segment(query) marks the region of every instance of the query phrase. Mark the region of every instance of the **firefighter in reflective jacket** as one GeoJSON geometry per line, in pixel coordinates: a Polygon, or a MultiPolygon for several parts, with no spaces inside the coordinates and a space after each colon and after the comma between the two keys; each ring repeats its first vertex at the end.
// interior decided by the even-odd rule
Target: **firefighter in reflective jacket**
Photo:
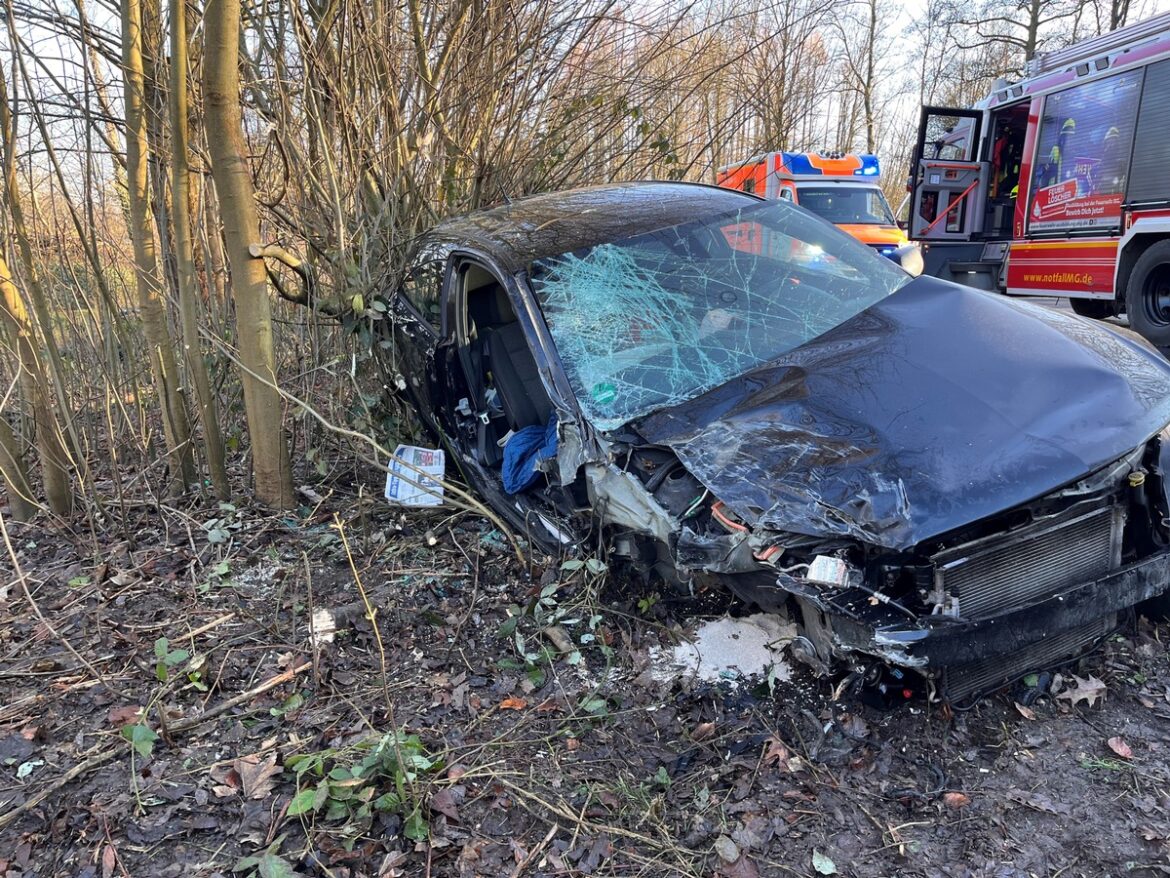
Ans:
{"type": "Polygon", "coordinates": [[[1068,138],[1075,134],[1076,128],[1075,119],[1067,118],[1064,122],[1056,142],[1051,149],[1046,163],[1041,167],[1039,182],[1041,188],[1055,185],[1063,180],[1062,167],[1068,138]]]}
{"type": "Polygon", "coordinates": [[[1125,158],[1122,154],[1120,131],[1115,125],[1108,129],[1103,137],[1099,161],[1095,169],[1093,180],[1095,194],[1113,194],[1122,192],[1124,180],[1124,166],[1125,158]]]}

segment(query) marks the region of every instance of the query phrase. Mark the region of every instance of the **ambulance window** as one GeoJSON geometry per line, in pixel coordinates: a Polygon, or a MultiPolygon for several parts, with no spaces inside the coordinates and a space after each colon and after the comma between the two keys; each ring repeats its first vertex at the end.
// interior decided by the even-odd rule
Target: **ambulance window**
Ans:
{"type": "Polygon", "coordinates": [[[794,201],[794,196],[793,192],[790,188],[786,187],[781,187],[779,195],[782,200],[794,201]]]}
{"type": "Polygon", "coordinates": [[[749,194],[754,194],[756,191],[756,182],[754,174],[746,176],[742,184],[742,191],[749,194]]]}

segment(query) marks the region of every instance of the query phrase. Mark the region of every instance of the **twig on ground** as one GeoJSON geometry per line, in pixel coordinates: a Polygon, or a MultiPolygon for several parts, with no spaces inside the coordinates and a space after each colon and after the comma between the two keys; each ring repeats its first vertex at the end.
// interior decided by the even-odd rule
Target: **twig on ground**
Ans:
{"type": "Polygon", "coordinates": [[[544,837],[515,868],[511,874],[511,878],[519,878],[529,865],[534,862],[539,855],[548,845],[560,829],[560,825],[554,822],[544,837]]]}
{"type": "Polygon", "coordinates": [[[15,821],[18,817],[36,807],[74,779],[103,764],[111,759],[118,753],[120,748],[115,746],[104,752],[91,757],[75,766],[39,793],[35,795],[19,806],[0,816],[0,830],[15,821]]]}
{"type": "Polygon", "coordinates": [[[299,674],[312,667],[312,662],[304,662],[296,667],[284,672],[245,692],[228,699],[203,713],[199,716],[181,720],[171,724],[168,729],[172,735],[190,730],[214,718],[239,705],[247,702],[259,695],[293,679],[299,674]]]}

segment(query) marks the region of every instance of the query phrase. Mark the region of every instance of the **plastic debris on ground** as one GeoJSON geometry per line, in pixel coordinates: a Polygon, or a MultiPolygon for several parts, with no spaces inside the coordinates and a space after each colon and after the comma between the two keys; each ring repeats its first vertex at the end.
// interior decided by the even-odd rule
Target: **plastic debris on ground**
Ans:
{"type": "Polygon", "coordinates": [[[791,677],[791,667],[784,654],[785,647],[798,634],[795,625],[774,614],[761,613],[741,618],[724,617],[702,623],[695,630],[692,639],[670,648],[651,649],[652,671],[655,681],[662,683],[678,679],[692,679],[708,682],[737,682],[749,677],[764,677],[774,681],[788,681],[791,677]]]}
{"type": "Polygon", "coordinates": [[[399,444],[389,465],[385,491],[385,498],[393,504],[416,507],[431,507],[443,505],[443,487],[441,483],[445,474],[445,455],[441,449],[429,449],[399,444]]]}

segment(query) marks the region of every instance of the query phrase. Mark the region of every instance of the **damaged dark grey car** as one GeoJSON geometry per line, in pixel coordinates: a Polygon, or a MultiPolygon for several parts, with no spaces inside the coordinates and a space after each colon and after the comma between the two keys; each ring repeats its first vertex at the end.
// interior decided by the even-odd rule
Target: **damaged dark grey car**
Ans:
{"type": "Polygon", "coordinates": [[[689,184],[628,184],[534,197],[444,223],[425,236],[392,310],[402,374],[419,410],[470,482],[525,536],[561,551],[605,545],[610,555],[677,585],[717,581],[746,601],[791,616],[804,632],[793,650],[814,665],[886,665],[918,671],[947,699],[963,700],[1080,651],[1111,632],[1135,606],[1170,587],[1166,467],[1170,452],[1170,366],[1142,343],[1110,327],[930,278],[915,278],[801,209],[723,189],[689,184]]]}

